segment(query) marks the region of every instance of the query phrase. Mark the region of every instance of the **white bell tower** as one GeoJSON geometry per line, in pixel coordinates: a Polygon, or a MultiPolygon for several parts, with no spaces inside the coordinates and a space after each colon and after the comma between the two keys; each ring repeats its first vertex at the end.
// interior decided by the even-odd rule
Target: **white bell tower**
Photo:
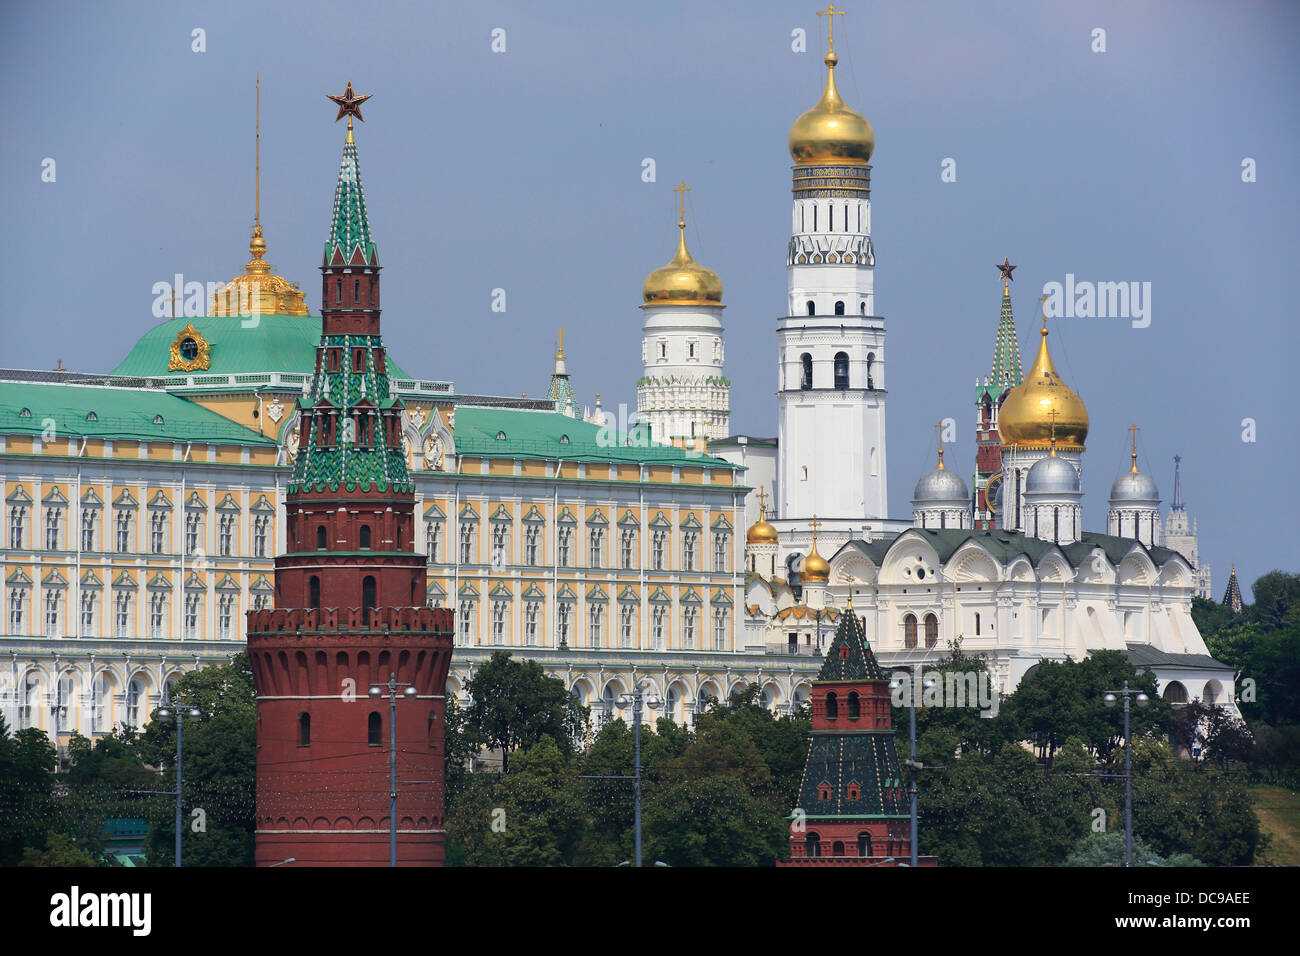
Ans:
{"type": "Polygon", "coordinates": [[[845,105],[837,91],[834,72],[838,59],[833,48],[833,16],[841,14],[832,7],[825,13],[832,21],[825,90],[819,102],[795,122],[788,137],[793,166],[792,236],[787,253],[788,287],[787,314],[778,320],[779,367],[778,382],[779,442],[777,524],[783,533],[784,552],[800,544],[812,516],[819,515],[825,540],[841,543],[867,527],[882,528],[887,517],[885,434],[886,367],[885,358],[885,320],[876,314],[873,281],[875,258],[871,237],[869,160],[875,145],[869,121],[845,105]]]}

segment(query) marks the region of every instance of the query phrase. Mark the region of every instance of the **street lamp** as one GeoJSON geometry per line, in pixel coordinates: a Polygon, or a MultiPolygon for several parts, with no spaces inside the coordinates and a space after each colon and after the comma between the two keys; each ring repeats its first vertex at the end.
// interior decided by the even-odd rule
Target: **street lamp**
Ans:
{"type": "Polygon", "coordinates": [[[617,699],[618,706],[624,710],[630,705],[633,710],[635,753],[634,791],[635,849],[635,866],[639,868],[642,864],[641,790],[641,765],[640,732],[643,703],[653,710],[659,709],[664,702],[656,695],[643,696],[641,686],[638,682],[632,695],[620,695],[617,699]]]}
{"type": "Polygon", "coordinates": [[[405,699],[414,699],[419,695],[414,685],[397,682],[395,674],[390,672],[389,682],[382,685],[371,685],[368,694],[371,699],[380,699],[383,695],[386,687],[390,704],[390,749],[389,758],[390,780],[390,867],[396,867],[397,851],[396,852],[397,830],[396,804],[397,798],[396,763],[396,705],[398,698],[398,688],[404,688],[402,695],[405,699]]]}
{"type": "Polygon", "coordinates": [[[1130,703],[1130,697],[1134,697],[1138,707],[1145,708],[1151,700],[1144,692],[1130,689],[1126,679],[1122,690],[1105,692],[1102,700],[1106,707],[1114,707],[1119,696],[1123,696],[1125,765],[1124,773],[1125,783],[1125,867],[1132,867],[1131,774],[1130,703]]]}
{"type": "MultiPolygon", "coordinates": [[[[178,692],[175,696],[175,713],[177,732],[176,755],[176,781],[175,838],[175,860],[174,865],[178,868],[182,866],[182,835],[183,829],[182,792],[183,724],[185,718],[200,720],[201,714],[197,708],[185,708],[181,700],[181,696],[178,692]]],[[[165,722],[173,718],[173,710],[165,705],[157,711],[158,719],[165,722]]]]}
{"type": "MultiPolygon", "coordinates": [[[[903,762],[909,769],[910,823],[910,850],[912,867],[917,867],[918,849],[917,845],[918,831],[918,797],[917,770],[923,769],[923,763],[916,761],[916,707],[917,699],[916,682],[921,673],[919,664],[913,663],[910,673],[904,672],[906,676],[893,678],[890,683],[891,691],[907,685],[908,689],[909,727],[909,758],[903,762]]],[[[921,687],[928,689],[935,686],[934,678],[926,678],[921,687]]]]}

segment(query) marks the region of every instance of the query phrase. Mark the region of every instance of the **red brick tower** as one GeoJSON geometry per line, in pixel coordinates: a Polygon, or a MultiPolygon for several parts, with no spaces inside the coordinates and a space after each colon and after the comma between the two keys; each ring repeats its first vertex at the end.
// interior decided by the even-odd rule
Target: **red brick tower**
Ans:
{"type": "Polygon", "coordinates": [[[248,647],[254,673],[258,714],[256,863],[265,867],[293,858],[297,865],[388,865],[390,848],[390,709],[388,700],[371,700],[368,689],[391,679],[415,688],[396,703],[397,857],[399,865],[439,865],[443,862],[444,690],[452,649],[451,611],[425,607],[426,557],[414,548],[414,490],[400,446],[401,400],[391,396],[380,329],[378,256],[369,232],[351,116],[362,117],[350,84],[336,100],[348,127],[323,265],[322,337],[310,391],[299,402],[301,442],[287,490],[287,551],[276,558],[275,608],[248,614],[248,647]]]}
{"type": "MultiPolygon", "coordinates": [[[[908,863],[911,849],[906,787],[894,745],[889,680],[873,654],[860,621],[847,606],[811,691],[813,729],[799,799],[791,819],[791,861],[777,866],[896,866],[908,863]]],[[[937,865],[934,857],[917,860],[922,865],[937,865]]]]}

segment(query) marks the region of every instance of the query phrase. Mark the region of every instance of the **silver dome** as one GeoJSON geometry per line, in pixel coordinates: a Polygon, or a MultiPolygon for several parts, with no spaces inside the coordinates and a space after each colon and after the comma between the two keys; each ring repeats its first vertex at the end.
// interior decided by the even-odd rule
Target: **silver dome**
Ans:
{"type": "Polygon", "coordinates": [[[945,468],[936,468],[924,474],[916,484],[912,501],[913,505],[936,504],[951,504],[964,506],[969,503],[969,494],[964,481],[960,476],[945,468]]]}
{"type": "Polygon", "coordinates": [[[1025,494],[1080,494],[1080,481],[1079,474],[1069,462],[1057,456],[1049,456],[1038,461],[1029,469],[1026,479],[1025,494]]]}
{"type": "Polygon", "coordinates": [[[1154,481],[1151,477],[1143,473],[1130,471],[1119,476],[1112,485],[1110,496],[1111,502],[1138,502],[1159,504],[1159,493],[1154,481]]]}

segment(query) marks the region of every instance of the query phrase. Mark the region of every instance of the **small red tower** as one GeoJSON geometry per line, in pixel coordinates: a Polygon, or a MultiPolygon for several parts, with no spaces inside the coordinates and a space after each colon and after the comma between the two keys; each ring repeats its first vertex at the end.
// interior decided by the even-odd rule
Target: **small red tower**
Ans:
{"type": "MultiPolygon", "coordinates": [[[[791,814],[790,861],[777,866],[896,866],[908,863],[911,847],[906,787],[894,746],[889,681],[867,642],[861,620],[853,614],[851,604],[847,606],[811,691],[813,725],[804,775],[795,811],[791,814]]],[[[917,860],[922,865],[937,865],[934,856],[917,860]]]]}
{"type": "Polygon", "coordinates": [[[257,696],[256,865],[267,866],[292,858],[299,865],[388,865],[390,854],[390,709],[387,701],[371,701],[367,690],[391,678],[415,689],[396,704],[397,862],[401,865],[440,865],[443,861],[444,691],[452,650],[451,611],[425,607],[426,557],[414,549],[414,490],[400,446],[401,400],[391,396],[380,329],[378,256],[369,231],[351,118],[368,96],[356,97],[349,82],[346,94],[333,98],[349,123],[323,264],[322,336],[309,393],[299,401],[301,444],[286,492],[287,550],[276,558],[275,608],[248,614],[248,646],[257,696]]]}

